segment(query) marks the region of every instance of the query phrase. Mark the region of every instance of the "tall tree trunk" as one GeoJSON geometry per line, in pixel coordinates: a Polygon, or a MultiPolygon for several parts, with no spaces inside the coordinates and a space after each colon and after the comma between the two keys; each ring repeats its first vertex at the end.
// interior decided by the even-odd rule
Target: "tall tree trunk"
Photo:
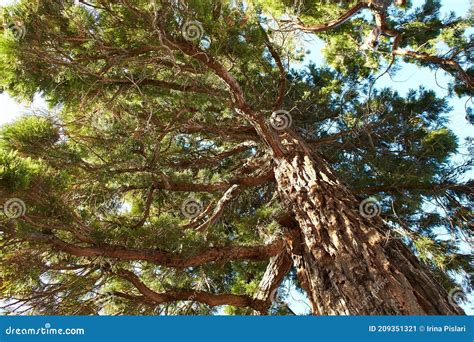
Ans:
{"type": "Polygon", "coordinates": [[[285,133],[281,143],[285,151],[284,156],[275,156],[275,175],[281,199],[291,208],[299,225],[303,242],[298,255],[293,254],[295,265],[302,273],[299,278],[304,280],[315,314],[330,315],[334,314],[383,315],[463,314],[462,310],[449,302],[447,293],[433,278],[429,271],[399,239],[387,239],[388,228],[379,216],[368,219],[359,214],[359,203],[351,192],[337,178],[331,170],[325,160],[309,150],[297,136],[285,133]]]}

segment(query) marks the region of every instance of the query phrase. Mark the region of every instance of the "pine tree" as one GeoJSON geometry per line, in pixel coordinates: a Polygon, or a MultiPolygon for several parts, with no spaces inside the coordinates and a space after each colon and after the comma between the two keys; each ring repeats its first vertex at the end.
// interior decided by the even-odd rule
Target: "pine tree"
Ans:
{"type": "Polygon", "coordinates": [[[471,19],[440,17],[440,2],[428,0],[421,8],[413,8],[401,1],[246,1],[117,1],[95,0],[84,2],[43,0],[35,4],[27,0],[4,10],[5,33],[0,46],[1,87],[17,99],[30,100],[38,92],[51,104],[49,113],[34,113],[2,128],[0,150],[0,200],[3,204],[0,278],[5,311],[47,314],[213,314],[223,304],[229,314],[291,314],[283,284],[290,283],[308,295],[312,314],[463,314],[455,299],[462,296],[453,277],[472,273],[470,257],[461,253],[460,244],[472,241],[472,181],[460,181],[472,164],[472,158],[456,165],[453,160],[461,143],[447,127],[448,101],[423,88],[410,91],[407,96],[374,86],[380,73],[396,73],[400,58],[451,75],[451,96],[473,95],[472,42],[464,35],[471,19]],[[301,48],[302,31],[317,36],[325,42],[324,52],[328,65],[295,68],[305,55],[301,48]],[[441,43],[449,48],[449,54],[437,54],[441,43]]]}

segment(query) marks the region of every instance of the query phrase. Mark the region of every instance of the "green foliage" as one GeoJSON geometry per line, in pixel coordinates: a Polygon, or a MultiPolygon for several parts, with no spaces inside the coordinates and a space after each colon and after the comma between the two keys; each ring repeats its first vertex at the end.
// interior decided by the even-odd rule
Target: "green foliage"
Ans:
{"type": "MultiPolygon", "coordinates": [[[[374,197],[381,200],[383,218],[393,227],[405,229],[407,243],[433,270],[446,288],[453,286],[453,274],[472,272],[469,258],[460,251],[458,241],[472,236],[472,198],[464,187],[452,187],[470,167],[453,163],[459,140],[447,127],[448,102],[427,89],[412,90],[404,97],[390,89],[379,89],[373,86],[376,77],[392,62],[391,41],[382,36],[377,50],[360,50],[364,38],[373,28],[373,17],[361,14],[333,30],[317,33],[324,42],[325,65],[301,65],[302,36],[277,29],[282,14],[296,15],[306,24],[319,24],[337,18],[355,4],[348,0],[341,5],[322,1],[266,1],[198,1],[177,2],[157,1],[154,7],[149,1],[119,2],[91,0],[89,5],[74,6],[73,1],[44,0],[39,8],[24,0],[4,19],[20,21],[27,31],[21,38],[7,35],[0,38],[0,88],[18,99],[31,99],[39,92],[53,108],[47,116],[27,116],[0,128],[0,200],[18,197],[27,203],[27,219],[7,220],[0,242],[0,279],[2,300],[19,299],[32,314],[216,314],[224,311],[190,300],[157,305],[144,299],[136,287],[118,274],[120,270],[134,271],[147,286],[157,292],[182,289],[253,296],[268,262],[225,260],[182,269],[159,266],[150,261],[118,259],[101,255],[77,256],[51,247],[52,236],[76,247],[117,250],[159,251],[187,258],[212,248],[261,245],[283,237],[284,232],[277,219],[289,210],[279,202],[273,179],[254,185],[246,185],[268,173],[274,166],[265,144],[256,138],[255,129],[235,111],[237,99],[218,75],[209,71],[209,65],[218,64],[235,79],[251,109],[266,119],[271,115],[284,78],[286,84],[282,107],[291,113],[294,131],[327,160],[340,177],[361,198],[374,197]],[[213,224],[199,232],[194,229],[208,219],[225,191],[233,184],[243,185],[213,224]],[[204,218],[183,215],[183,203],[190,198],[201,203],[204,218]],[[198,21],[202,28],[200,39],[189,41],[182,34],[186,23],[198,21]],[[282,75],[273,54],[278,54],[285,71],[282,75]],[[452,241],[439,238],[445,231],[453,235],[452,241]],[[38,295],[38,300],[28,300],[32,293],[38,295]]],[[[442,44],[470,60],[466,30],[470,20],[452,17],[439,18],[439,1],[428,1],[420,8],[390,8],[389,26],[405,30],[399,47],[434,54],[442,44]]],[[[288,315],[287,296],[280,293],[270,312],[288,315]]],[[[473,91],[457,79],[449,88],[460,97],[473,91]]],[[[252,314],[253,309],[225,307],[225,314],[252,314]]],[[[437,67],[427,61],[409,60],[424,66],[437,67]]],[[[298,286],[294,273],[285,279],[298,286]]],[[[396,61],[389,73],[398,71],[396,61]]]]}
{"type": "Polygon", "coordinates": [[[40,171],[40,168],[28,158],[23,158],[19,157],[18,153],[13,151],[6,151],[0,150],[0,181],[3,187],[12,192],[16,190],[28,188],[32,177],[40,171]]]}
{"type": "Polygon", "coordinates": [[[25,154],[32,153],[37,150],[51,146],[58,141],[59,137],[57,129],[53,126],[52,122],[44,118],[32,117],[25,117],[12,124],[3,126],[1,133],[3,148],[9,150],[16,150],[25,154]]]}

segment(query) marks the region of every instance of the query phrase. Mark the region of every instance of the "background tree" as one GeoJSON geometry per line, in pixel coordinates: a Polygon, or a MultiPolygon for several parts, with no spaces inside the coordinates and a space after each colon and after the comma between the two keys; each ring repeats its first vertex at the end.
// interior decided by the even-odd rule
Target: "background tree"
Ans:
{"type": "Polygon", "coordinates": [[[38,92],[50,102],[51,112],[26,117],[2,128],[0,195],[6,213],[2,224],[1,283],[5,311],[47,314],[211,314],[224,304],[228,313],[291,314],[281,282],[292,283],[307,294],[313,314],[462,314],[454,299],[454,275],[472,273],[469,256],[461,254],[458,242],[472,239],[472,182],[458,183],[473,161],[456,166],[451,159],[460,144],[447,126],[448,102],[425,89],[412,90],[405,98],[392,90],[373,87],[381,71],[395,73],[398,56],[431,68],[441,68],[453,76],[452,95],[472,94],[472,70],[466,67],[472,59],[472,44],[463,33],[471,21],[460,18],[439,19],[439,2],[428,0],[422,8],[394,7],[387,1],[354,3],[249,1],[245,3],[206,1],[81,1],[42,1],[37,5],[25,1],[3,12],[7,33],[1,41],[0,70],[3,88],[19,99],[30,99],[38,92]],[[301,31],[312,32],[325,40],[326,66],[291,69],[304,56],[299,48],[301,31]],[[442,42],[450,48],[449,55],[436,56],[436,46],[442,42]],[[444,230],[452,235],[451,241],[440,238],[444,230]]]}

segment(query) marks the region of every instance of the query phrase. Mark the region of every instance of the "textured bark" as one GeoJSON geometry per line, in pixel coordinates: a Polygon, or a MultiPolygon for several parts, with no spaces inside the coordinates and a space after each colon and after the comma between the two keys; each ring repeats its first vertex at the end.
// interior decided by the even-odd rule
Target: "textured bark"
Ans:
{"type": "MultiPolygon", "coordinates": [[[[277,255],[285,248],[285,242],[282,240],[277,240],[267,245],[255,246],[238,246],[212,247],[201,251],[194,255],[184,255],[180,253],[174,253],[157,249],[140,249],[128,248],[123,246],[102,244],[98,246],[83,247],[64,241],[53,235],[38,233],[21,234],[21,239],[34,243],[39,243],[47,245],[55,250],[67,253],[71,255],[85,257],[95,257],[100,256],[114,258],[121,260],[132,261],[147,261],[161,266],[177,268],[183,268],[194,267],[214,262],[224,262],[234,260],[251,260],[255,261],[266,260],[270,257],[277,255]]],[[[15,236],[14,227],[8,227],[12,225],[11,223],[4,226],[0,230],[6,232],[15,236]]]]}
{"type": "MultiPolygon", "coordinates": [[[[463,314],[460,308],[449,303],[446,291],[442,289],[409,249],[399,240],[387,240],[385,233],[389,231],[380,218],[364,219],[358,212],[359,204],[347,188],[338,181],[322,158],[313,155],[299,138],[282,139],[281,135],[270,128],[264,117],[255,112],[246,101],[244,93],[238,82],[223,65],[204,51],[191,44],[167,36],[163,27],[158,27],[164,46],[174,50],[178,50],[204,65],[227,84],[232,95],[236,113],[250,122],[263,143],[271,150],[275,164],[275,177],[281,198],[292,210],[299,225],[303,242],[303,265],[311,300],[316,307],[315,313],[326,314],[463,314]]],[[[354,15],[349,12],[346,17],[341,18],[333,25],[338,25],[354,15]]],[[[291,131],[287,130],[284,135],[292,135],[291,131]]],[[[360,9],[356,6],[354,13],[360,9]]]]}
{"type": "Polygon", "coordinates": [[[411,251],[398,239],[387,239],[388,228],[378,216],[368,220],[359,214],[359,203],[352,194],[336,177],[322,158],[314,154],[296,138],[287,138],[282,141],[287,150],[285,156],[280,158],[275,157],[275,176],[281,198],[292,210],[299,225],[303,242],[302,246],[293,258],[296,266],[299,270],[302,285],[310,295],[314,314],[330,315],[335,314],[356,314],[360,315],[379,314],[397,315],[450,314],[464,314],[460,308],[449,303],[447,292],[439,285],[411,251]]]}
{"type": "Polygon", "coordinates": [[[137,290],[147,299],[155,303],[155,305],[171,302],[180,301],[197,301],[212,306],[232,305],[238,307],[250,307],[256,310],[262,310],[264,303],[257,299],[253,299],[250,297],[245,295],[223,294],[214,294],[205,292],[186,289],[177,289],[169,290],[163,293],[159,293],[154,291],[143,283],[137,275],[130,271],[122,270],[116,274],[134,285],[137,290]]]}
{"type": "Polygon", "coordinates": [[[313,25],[302,25],[304,24],[295,25],[295,28],[300,29],[307,32],[320,32],[329,30],[334,29],[340,26],[346,22],[363,9],[368,8],[368,3],[360,2],[341,16],[338,18],[325,23],[313,25]]]}
{"type": "Polygon", "coordinates": [[[285,250],[276,256],[271,258],[264,274],[259,284],[259,289],[253,298],[263,303],[260,313],[265,315],[269,309],[274,299],[277,290],[286,275],[290,270],[292,266],[292,261],[288,252],[285,250]]]}
{"type": "Polygon", "coordinates": [[[194,228],[198,231],[203,232],[207,230],[209,226],[214,225],[221,217],[225,210],[228,206],[241,192],[241,188],[237,185],[233,185],[226,191],[222,197],[218,202],[209,218],[204,222],[196,227],[194,228]]]}
{"type": "Polygon", "coordinates": [[[316,300],[312,293],[311,280],[310,278],[311,274],[307,271],[311,265],[306,265],[306,260],[312,259],[306,255],[306,251],[304,239],[302,233],[299,229],[292,229],[288,235],[289,237],[288,241],[291,253],[291,258],[293,262],[293,266],[295,267],[300,287],[306,292],[308,298],[311,305],[313,315],[318,315],[320,314],[316,300]]]}

